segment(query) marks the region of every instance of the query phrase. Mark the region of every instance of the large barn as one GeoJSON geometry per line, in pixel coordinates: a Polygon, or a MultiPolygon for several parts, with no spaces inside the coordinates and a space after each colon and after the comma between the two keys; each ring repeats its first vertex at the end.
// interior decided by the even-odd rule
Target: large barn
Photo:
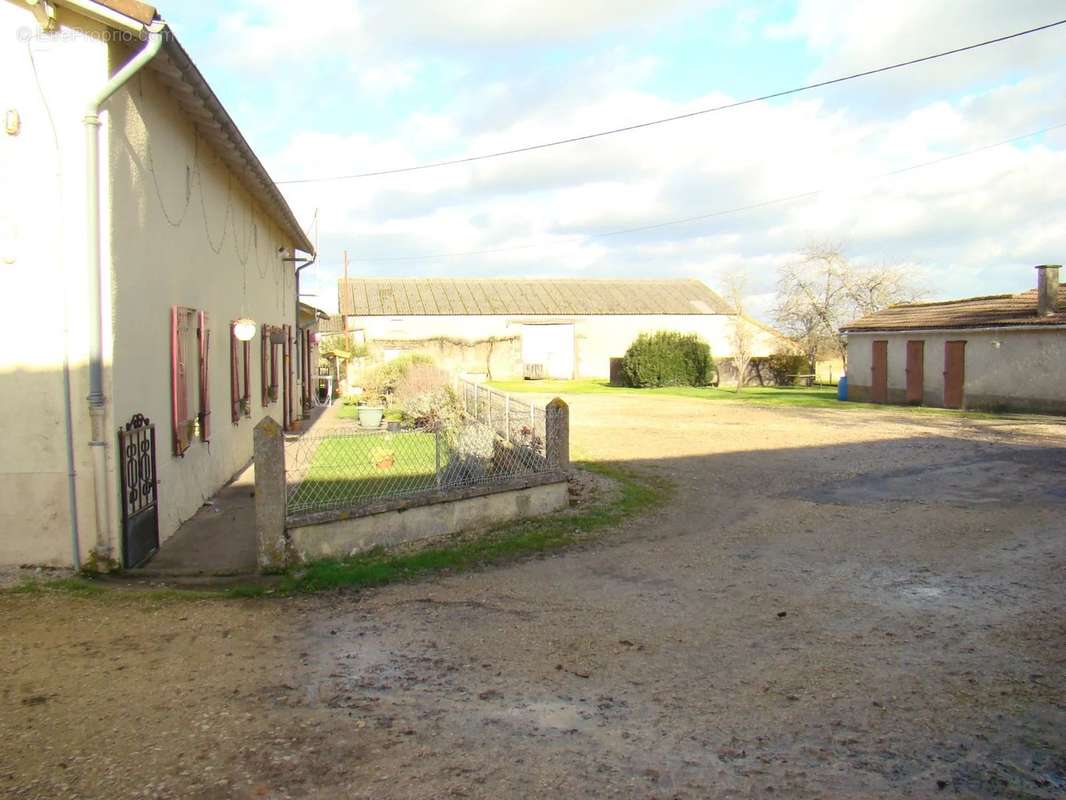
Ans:
{"type": "MultiPolygon", "coordinates": [[[[639,333],[663,330],[697,334],[709,343],[714,358],[720,361],[732,354],[731,335],[737,316],[720,296],[696,279],[528,279],[357,278],[339,280],[339,310],[354,346],[365,345],[372,357],[388,360],[409,351],[427,352],[448,369],[499,379],[533,376],[564,378],[609,378],[611,357],[621,357],[639,333]]],[[[767,356],[789,347],[789,342],[768,328],[745,318],[741,323],[751,328],[756,356],[767,356]]]]}

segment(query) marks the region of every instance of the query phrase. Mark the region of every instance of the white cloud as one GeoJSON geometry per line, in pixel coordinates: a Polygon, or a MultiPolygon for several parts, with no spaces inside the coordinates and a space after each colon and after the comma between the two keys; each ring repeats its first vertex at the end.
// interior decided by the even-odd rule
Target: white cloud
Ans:
{"type": "MultiPolygon", "coordinates": [[[[1052,177],[1066,173],[1066,130],[891,177],[877,175],[992,143],[1066,119],[1059,91],[1066,65],[1033,36],[1025,57],[1004,67],[1003,53],[968,74],[960,65],[914,70],[889,82],[809,95],[607,138],[472,164],[359,180],[283,187],[302,219],[320,208],[323,258],[313,279],[322,306],[331,308],[341,249],[350,249],[353,274],[696,276],[715,284],[721,274],[740,268],[750,271],[754,312],[768,314],[777,268],[812,240],[843,240],[856,261],[909,264],[937,297],[1029,288],[1033,263],[1058,262],[1066,255],[1066,188],[1052,177]],[[630,235],[598,237],[594,234],[723,210],[822,188],[819,196],[630,235]],[[419,260],[403,257],[499,249],[496,253],[419,260]]],[[[468,83],[429,111],[412,112],[384,133],[339,135],[310,130],[298,132],[268,162],[272,173],[283,177],[354,173],[499,150],[718,104],[731,99],[717,92],[682,102],[658,95],[644,84],[660,66],[656,60],[615,48],[589,56],[585,68],[564,76],[547,73],[505,75],[468,83]]],[[[964,14],[959,5],[826,3],[811,0],[778,35],[800,37],[827,56],[819,74],[885,62],[1028,26],[1052,17],[1047,3],[984,4],[985,13],[964,14]]],[[[511,11],[539,15],[529,28],[571,37],[583,30],[580,14],[518,4],[511,11]]],[[[440,36],[506,39],[503,16],[494,12],[440,36]]],[[[383,92],[418,84],[424,73],[404,60],[381,63],[383,92]]],[[[352,34],[383,30],[382,6],[352,34]]],[[[426,10],[438,23],[455,11],[426,10]]],[[[619,12],[638,16],[635,3],[619,12]]]]}
{"type": "Polygon", "coordinates": [[[412,86],[419,68],[417,63],[408,61],[378,64],[357,70],[359,87],[367,94],[378,96],[390,95],[412,86]]]}

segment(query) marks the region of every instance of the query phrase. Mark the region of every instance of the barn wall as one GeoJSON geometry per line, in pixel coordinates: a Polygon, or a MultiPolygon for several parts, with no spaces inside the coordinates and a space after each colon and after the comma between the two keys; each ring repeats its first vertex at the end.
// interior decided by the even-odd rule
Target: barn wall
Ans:
{"type": "MultiPolygon", "coordinates": [[[[731,355],[732,349],[729,343],[732,319],[724,315],[634,315],[547,317],[495,315],[461,316],[349,317],[348,330],[363,330],[372,354],[388,348],[406,348],[426,352],[438,359],[446,369],[485,372],[491,355],[491,375],[496,379],[522,377],[521,332],[524,324],[552,322],[572,322],[575,326],[577,378],[608,378],[610,358],[623,355],[639,333],[666,330],[696,334],[708,342],[715,359],[731,355]]],[[[778,352],[782,339],[759,328],[756,333],[755,355],[764,356],[778,352]]]]}

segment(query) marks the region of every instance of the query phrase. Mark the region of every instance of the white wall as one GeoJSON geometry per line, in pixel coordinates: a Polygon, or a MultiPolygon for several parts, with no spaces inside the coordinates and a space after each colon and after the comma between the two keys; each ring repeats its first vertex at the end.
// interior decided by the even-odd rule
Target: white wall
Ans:
{"type": "MultiPolygon", "coordinates": [[[[112,246],[114,253],[114,414],[117,426],[139,412],[156,422],[161,538],[169,536],[252,457],[252,428],[266,413],[282,421],[281,399],[264,409],[261,403],[260,334],[251,341],[251,417],[231,423],[229,327],[232,320],[245,316],[271,325],[294,324],[294,267],[277,253],[281,247],[291,250],[294,245],[260,209],[190,122],[147,70],[111,101],[112,246]],[[195,440],[182,458],[172,455],[169,318],[172,304],[206,311],[211,332],[210,377],[211,443],[195,440]]],[[[294,344],[292,408],[300,409],[294,344]]]]}
{"type": "MultiPolygon", "coordinates": [[[[0,70],[4,111],[12,108],[22,120],[17,136],[0,131],[0,312],[4,336],[0,337],[0,539],[0,564],[36,563],[69,564],[72,560],[64,422],[63,361],[68,344],[70,353],[81,552],[83,560],[95,542],[93,490],[87,443],[90,438],[87,408],[88,280],[85,252],[85,162],[82,117],[88,96],[107,79],[108,47],[98,37],[26,38],[38,30],[33,16],[23,4],[0,0],[0,70]]],[[[59,21],[66,23],[76,19],[60,8],[59,21]]],[[[87,32],[98,32],[102,29],[87,23],[87,32]]]]}
{"type": "MultiPolygon", "coordinates": [[[[732,355],[730,340],[732,318],[724,315],[631,315],[556,317],[529,317],[497,315],[462,316],[444,315],[440,316],[376,317],[348,317],[348,329],[364,329],[370,342],[385,340],[419,342],[436,337],[472,341],[482,340],[491,337],[520,337],[523,324],[552,321],[574,323],[577,354],[577,377],[590,378],[609,377],[609,358],[622,356],[639,333],[666,330],[697,334],[707,341],[716,360],[732,355]]],[[[764,356],[777,352],[781,340],[766,331],[757,329],[755,355],[764,356]]],[[[520,363],[513,358],[512,377],[520,376],[520,363]]],[[[515,348],[516,355],[520,360],[520,349],[515,348]]]]}
{"type": "MultiPolygon", "coordinates": [[[[103,536],[113,558],[120,558],[120,505],[115,447],[118,426],[139,411],[157,423],[161,536],[166,537],[251,456],[251,427],[264,412],[259,402],[258,337],[253,343],[253,418],[232,426],[229,410],[229,321],[244,314],[276,325],[294,322],[293,266],[278,261],[276,248],[293,246],[227,174],[204,141],[196,145],[192,127],[146,71],[105,104],[101,132],[101,167],[104,264],[112,264],[113,279],[104,309],[106,332],[104,340],[109,519],[103,536]],[[172,303],[207,310],[212,330],[211,377],[212,442],[194,444],[183,460],[171,456],[169,310],[172,303]],[[203,183],[193,181],[186,211],[186,167],[196,166],[203,183]],[[208,243],[204,207],[214,249],[208,243]],[[247,297],[242,293],[247,260],[247,297]]],[[[0,337],[0,531],[0,564],[68,564],[72,563],[64,423],[63,352],[70,354],[76,480],[82,563],[97,545],[88,410],[89,275],[85,250],[85,153],[83,117],[86,101],[131,54],[124,45],[107,43],[103,28],[60,7],[58,35],[36,38],[37,23],[24,4],[0,0],[0,70],[4,109],[16,109],[22,122],[18,136],[0,132],[0,305],[5,336],[0,337]]],[[[280,401],[266,411],[281,420],[280,401]]]]}
{"type": "Polygon", "coordinates": [[[853,333],[848,336],[848,373],[849,395],[851,399],[864,400],[871,384],[872,341],[887,340],[888,380],[890,400],[897,399],[906,387],[906,343],[910,340],[924,341],[924,389],[926,405],[943,405],[945,342],[950,341],[965,341],[964,407],[1066,412],[1066,330],[1014,329],[1004,328],[993,331],[965,331],[894,334],[853,333]]]}

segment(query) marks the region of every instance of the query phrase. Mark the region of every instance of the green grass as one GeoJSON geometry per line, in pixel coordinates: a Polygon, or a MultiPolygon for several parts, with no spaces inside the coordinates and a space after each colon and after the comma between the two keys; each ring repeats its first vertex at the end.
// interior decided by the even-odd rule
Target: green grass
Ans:
{"type": "Polygon", "coordinates": [[[352,502],[394,493],[401,485],[405,490],[417,491],[434,488],[436,472],[435,436],[422,432],[386,433],[323,438],[312,456],[308,471],[290,501],[290,514],[321,507],[323,498],[346,505],[352,502]]]}
{"type": "Polygon", "coordinates": [[[162,604],[179,601],[207,600],[228,597],[252,596],[247,592],[261,587],[241,586],[220,590],[156,588],[146,590],[108,582],[106,577],[97,578],[90,575],[56,579],[40,578],[28,578],[18,585],[2,590],[0,594],[44,596],[54,595],[103,601],[134,604],[142,609],[150,609],[162,604]]]}
{"type": "Polygon", "coordinates": [[[982,412],[937,408],[933,407],[846,402],[837,401],[836,387],[823,386],[805,387],[745,387],[738,393],[730,388],[702,387],[667,387],[647,389],[613,386],[601,379],[528,381],[524,380],[494,381],[488,384],[493,388],[508,393],[569,394],[597,394],[621,396],[668,396],[685,397],[711,401],[730,401],[772,406],[803,408],[832,408],[842,410],[874,410],[900,412],[945,414],[984,418],[1003,416],[982,412]]]}
{"type": "Polygon", "coordinates": [[[597,379],[553,380],[529,381],[523,380],[493,381],[489,385],[497,390],[510,393],[636,395],[644,396],[655,395],[690,397],[711,400],[743,401],[767,404],[812,407],[839,407],[845,405],[836,400],[836,387],[816,386],[811,388],[799,387],[745,387],[738,393],[733,390],[713,387],[689,387],[681,386],[646,389],[612,386],[608,381],[597,379]]]}
{"type": "Polygon", "coordinates": [[[282,581],[281,592],[291,593],[375,586],[407,580],[435,572],[456,572],[512,560],[568,546],[635,514],[647,511],[661,504],[668,496],[669,488],[665,483],[640,476],[630,471],[600,463],[585,462],[581,467],[617,480],[622,488],[616,501],[598,505],[576,514],[549,516],[501,526],[473,539],[401,554],[378,550],[345,559],[319,561],[291,571],[282,581]]]}

